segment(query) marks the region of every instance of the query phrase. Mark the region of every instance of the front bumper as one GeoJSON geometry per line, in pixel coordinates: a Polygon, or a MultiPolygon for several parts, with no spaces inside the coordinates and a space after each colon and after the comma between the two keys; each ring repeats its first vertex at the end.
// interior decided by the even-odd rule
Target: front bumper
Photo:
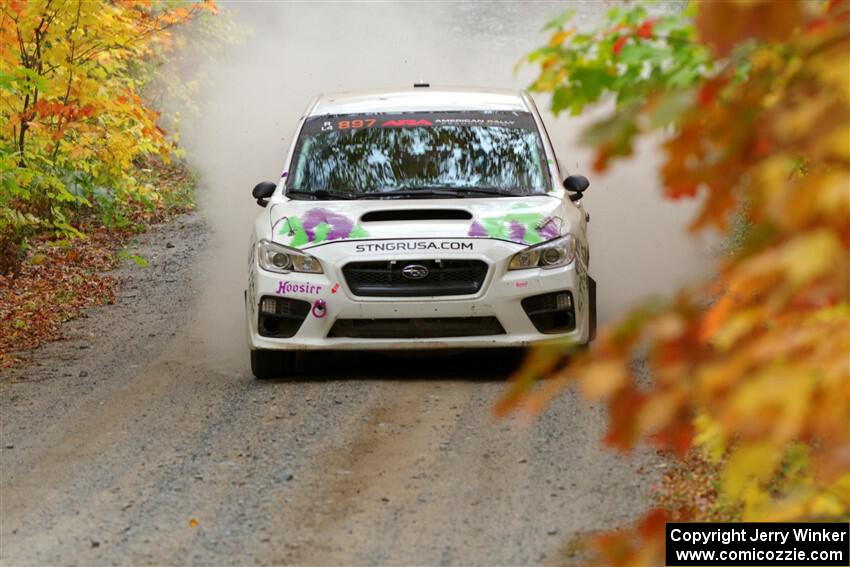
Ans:
{"type": "Polygon", "coordinates": [[[506,271],[508,259],[524,247],[510,242],[477,238],[451,240],[473,244],[458,251],[455,244],[434,250],[392,253],[364,250],[361,242],[334,242],[304,250],[322,261],[324,274],[277,274],[260,269],[253,257],[249,268],[248,287],[245,297],[249,340],[251,349],[286,350],[312,350],[460,348],[513,347],[555,340],[568,340],[585,344],[589,339],[589,307],[586,269],[579,258],[562,268],[506,271]],[[428,297],[360,297],[353,294],[342,273],[342,267],[353,261],[376,261],[390,259],[398,261],[464,259],[479,259],[490,265],[487,276],[478,292],[472,295],[428,297]],[[443,336],[428,338],[402,338],[386,336],[379,338],[357,338],[333,335],[361,320],[394,320],[428,319],[438,326],[445,320],[448,335],[457,335],[459,319],[496,320],[504,332],[500,334],[469,336],[443,336]],[[571,293],[575,322],[573,330],[561,333],[540,333],[521,304],[524,298],[562,291],[571,293]],[[289,338],[264,337],[259,330],[260,300],[272,296],[307,302],[312,306],[295,333],[289,338]]]}

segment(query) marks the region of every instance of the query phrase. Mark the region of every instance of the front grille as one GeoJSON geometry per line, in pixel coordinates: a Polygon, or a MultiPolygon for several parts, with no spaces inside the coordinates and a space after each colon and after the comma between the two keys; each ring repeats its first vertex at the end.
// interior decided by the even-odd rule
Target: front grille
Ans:
{"type": "Polygon", "coordinates": [[[502,335],[506,332],[496,317],[481,317],[396,318],[392,319],[337,319],[327,337],[334,338],[390,339],[416,339],[502,335]]]}
{"type": "Polygon", "coordinates": [[[349,263],[342,270],[347,283],[353,294],[359,296],[406,297],[427,296],[470,295],[479,291],[487,275],[488,265],[481,260],[406,260],[402,261],[374,261],[349,263]],[[403,275],[403,270],[411,266],[419,266],[427,269],[427,275],[419,279],[411,279],[403,275]]]}

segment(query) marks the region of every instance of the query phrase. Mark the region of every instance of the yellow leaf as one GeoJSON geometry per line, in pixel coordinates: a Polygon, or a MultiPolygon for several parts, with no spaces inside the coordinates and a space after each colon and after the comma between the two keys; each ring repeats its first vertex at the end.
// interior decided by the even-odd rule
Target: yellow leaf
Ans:
{"type": "Polygon", "coordinates": [[[742,445],[733,452],[723,469],[723,488],[726,495],[734,499],[745,497],[751,501],[758,499],[758,494],[761,490],[760,485],[772,476],[778,463],[781,453],[780,448],[770,443],[761,442],[742,445]]]}
{"type": "Polygon", "coordinates": [[[562,44],[564,40],[572,34],[575,30],[561,30],[551,36],[549,43],[550,47],[556,47],[562,44]]]}
{"type": "Polygon", "coordinates": [[[811,406],[812,391],[816,378],[809,368],[791,364],[789,360],[781,365],[777,364],[765,369],[759,374],[751,376],[744,382],[740,383],[726,403],[725,422],[734,430],[760,433],[767,440],[774,440],[778,447],[796,438],[800,433],[811,406]]]}
{"type": "Polygon", "coordinates": [[[843,254],[841,245],[834,234],[826,230],[820,230],[810,234],[797,237],[782,248],[781,262],[787,267],[786,275],[792,285],[798,286],[819,276],[830,269],[834,264],[835,260],[843,254]]]}
{"type": "Polygon", "coordinates": [[[622,363],[615,361],[603,361],[601,362],[591,363],[585,371],[581,374],[579,385],[584,396],[591,400],[595,400],[607,398],[623,385],[627,378],[627,373],[622,363]]]}
{"type": "Polygon", "coordinates": [[[762,307],[756,307],[734,313],[724,325],[715,331],[712,340],[712,344],[721,351],[725,351],[731,348],[737,340],[748,333],[755,327],[761,323],[765,322],[765,316],[762,307]]]}
{"type": "Polygon", "coordinates": [[[696,433],[694,440],[695,445],[701,447],[707,458],[714,463],[718,463],[724,454],[727,448],[727,444],[724,435],[724,430],[719,424],[705,413],[701,413],[695,418],[694,422],[696,433]]]}

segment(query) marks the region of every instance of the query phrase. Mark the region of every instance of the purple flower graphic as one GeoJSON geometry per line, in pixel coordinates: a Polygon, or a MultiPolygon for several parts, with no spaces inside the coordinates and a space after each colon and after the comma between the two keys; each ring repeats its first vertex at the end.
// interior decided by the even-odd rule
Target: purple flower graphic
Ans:
{"type": "Polygon", "coordinates": [[[475,237],[484,237],[488,236],[488,234],[484,227],[478,221],[474,221],[470,226],[470,228],[468,232],[468,236],[475,237]]]}
{"type": "Polygon", "coordinates": [[[316,239],[315,228],[322,223],[327,223],[330,228],[327,236],[327,240],[334,240],[348,238],[353,228],[354,224],[351,219],[341,214],[330,211],[326,209],[315,208],[308,211],[302,219],[302,225],[308,238],[308,241],[312,242],[316,239]]]}
{"type": "Polygon", "coordinates": [[[560,219],[554,217],[550,217],[547,222],[538,228],[538,234],[545,240],[549,240],[558,237],[560,234],[560,228],[559,223],[560,219]]]}
{"type": "Polygon", "coordinates": [[[510,239],[515,242],[522,243],[524,239],[526,232],[526,227],[521,223],[515,220],[510,222],[510,239]]]}

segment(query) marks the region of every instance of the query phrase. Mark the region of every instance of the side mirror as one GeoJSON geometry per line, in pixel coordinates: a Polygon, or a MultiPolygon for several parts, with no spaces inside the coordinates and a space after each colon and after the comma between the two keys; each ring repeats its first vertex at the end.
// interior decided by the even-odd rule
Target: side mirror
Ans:
{"type": "Polygon", "coordinates": [[[252,191],[252,196],[256,199],[258,204],[263,207],[266,207],[268,203],[267,199],[272,196],[276,188],[276,183],[268,181],[264,181],[255,186],[252,191]]]}
{"type": "Polygon", "coordinates": [[[590,183],[586,177],[581,175],[570,175],[564,180],[563,185],[566,190],[571,193],[570,198],[571,201],[576,201],[582,198],[583,192],[589,187],[590,183]]]}

